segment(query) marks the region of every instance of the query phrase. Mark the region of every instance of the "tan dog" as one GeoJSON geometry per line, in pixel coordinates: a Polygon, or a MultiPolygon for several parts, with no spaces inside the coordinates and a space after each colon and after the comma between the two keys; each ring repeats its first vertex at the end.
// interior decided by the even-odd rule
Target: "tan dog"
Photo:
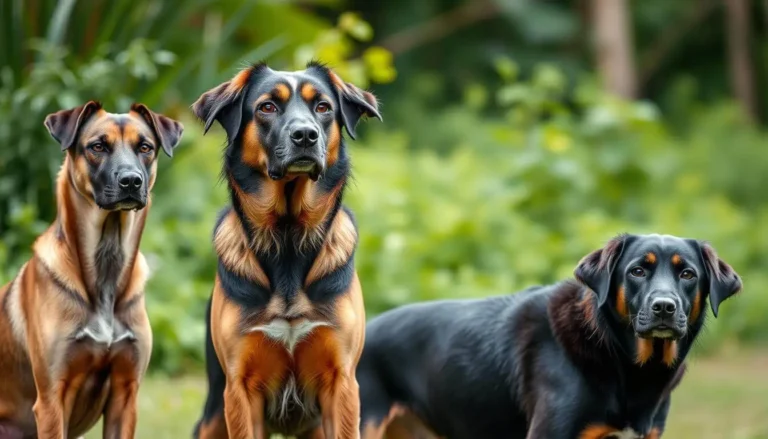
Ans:
{"type": "Polygon", "coordinates": [[[34,243],[34,256],[21,269],[14,280],[0,290],[0,438],[19,438],[60,439],[82,435],[104,415],[104,438],[133,439],[136,423],[136,401],[139,384],[149,362],[152,340],[144,302],[144,288],[149,268],[138,248],[150,202],[149,193],[155,181],[159,148],[170,156],[182,135],[183,125],[135,103],[128,114],[109,114],[92,100],[83,106],[49,115],[44,125],[67,153],[55,187],[58,209],[56,220],[34,243]]]}
{"type": "Polygon", "coordinates": [[[352,137],[361,116],[380,117],[374,96],[346,83],[322,65],[312,64],[300,72],[279,72],[260,64],[242,71],[235,78],[205,93],[192,108],[208,127],[218,120],[229,136],[223,172],[230,189],[232,206],[223,212],[215,230],[214,245],[220,262],[209,308],[208,335],[206,358],[210,388],[202,419],[196,430],[196,438],[262,439],[273,433],[330,439],[359,437],[359,397],[355,369],[363,347],[365,320],[362,293],[353,260],[358,234],[350,211],[342,206],[342,193],[349,178],[350,164],[342,134],[343,126],[352,137]]]}

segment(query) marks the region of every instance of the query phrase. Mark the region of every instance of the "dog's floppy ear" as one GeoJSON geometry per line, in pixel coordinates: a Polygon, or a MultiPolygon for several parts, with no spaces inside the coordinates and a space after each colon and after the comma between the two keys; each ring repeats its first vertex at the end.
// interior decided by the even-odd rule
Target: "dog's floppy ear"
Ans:
{"type": "Polygon", "coordinates": [[[77,136],[79,130],[86,121],[97,111],[102,108],[101,103],[94,101],[90,101],[82,106],[66,110],[62,110],[48,115],[45,119],[44,124],[52,137],[60,143],[62,151],[67,149],[73,145],[77,136]]]}
{"type": "Polygon", "coordinates": [[[332,71],[328,69],[328,74],[332,83],[336,89],[338,94],[340,106],[340,111],[343,123],[348,133],[352,139],[356,139],[356,125],[362,116],[374,117],[383,120],[379,112],[377,100],[372,93],[362,90],[350,83],[346,83],[336,74],[332,71]]]}
{"type": "Polygon", "coordinates": [[[168,156],[172,158],[174,148],[177,146],[182,136],[184,128],[181,123],[163,115],[151,111],[145,104],[135,103],[131,106],[131,110],[139,114],[149,125],[153,130],[155,135],[160,142],[163,149],[168,156]]]}
{"type": "Polygon", "coordinates": [[[705,242],[697,241],[697,245],[699,249],[709,281],[709,289],[710,303],[714,316],[717,317],[720,304],[738,292],[742,289],[742,282],[740,276],[733,270],[731,266],[718,257],[717,253],[712,246],[705,242]]]}
{"type": "Polygon", "coordinates": [[[192,106],[192,110],[197,117],[204,122],[204,133],[207,133],[214,121],[218,121],[226,132],[230,143],[234,141],[240,129],[242,118],[244,100],[251,77],[254,71],[265,66],[258,64],[241,71],[232,79],[204,93],[192,106]]]}
{"type": "Polygon", "coordinates": [[[598,298],[598,306],[602,306],[607,299],[611,288],[611,283],[613,273],[617,263],[624,249],[632,237],[631,235],[620,235],[610,240],[604,247],[589,254],[582,259],[574,271],[574,277],[597,294],[598,298]]]}

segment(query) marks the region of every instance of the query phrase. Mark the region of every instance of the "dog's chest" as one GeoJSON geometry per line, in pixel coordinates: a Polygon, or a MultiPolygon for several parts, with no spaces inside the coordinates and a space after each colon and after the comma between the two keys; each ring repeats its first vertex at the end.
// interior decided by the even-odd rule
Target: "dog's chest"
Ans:
{"type": "Polygon", "coordinates": [[[248,379],[256,379],[264,384],[266,399],[266,418],[271,429],[284,433],[299,434],[318,422],[320,412],[317,399],[318,391],[322,386],[328,385],[327,377],[332,375],[338,368],[339,356],[333,335],[333,326],[327,322],[303,318],[290,320],[277,318],[270,321],[252,325],[244,329],[245,338],[243,347],[245,351],[250,353],[244,367],[243,375],[248,379]]]}
{"type": "Polygon", "coordinates": [[[254,326],[248,329],[247,332],[258,332],[263,334],[271,340],[283,346],[292,357],[297,345],[308,337],[316,328],[324,326],[330,326],[328,322],[315,321],[311,321],[307,319],[301,319],[294,321],[289,321],[285,319],[275,319],[267,324],[254,326]]]}
{"type": "Polygon", "coordinates": [[[78,342],[91,344],[95,347],[101,347],[109,350],[113,345],[117,345],[123,342],[130,342],[136,339],[134,333],[113,315],[98,312],[91,315],[89,319],[81,329],[77,331],[74,338],[78,342]]]}

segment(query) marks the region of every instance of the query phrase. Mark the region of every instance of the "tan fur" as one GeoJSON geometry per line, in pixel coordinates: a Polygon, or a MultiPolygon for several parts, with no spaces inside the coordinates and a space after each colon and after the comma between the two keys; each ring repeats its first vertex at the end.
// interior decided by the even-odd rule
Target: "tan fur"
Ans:
{"type": "Polygon", "coordinates": [[[626,296],[624,287],[625,286],[621,285],[618,290],[616,300],[616,308],[619,315],[625,320],[629,320],[629,313],[628,313],[626,296]]]}
{"type": "MultiPolygon", "coordinates": [[[[212,337],[217,356],[227,375],[227,383],[224,396],[225,404],[225,416],[230,438],[267,438],[269,434],[264,418],[267,402],[277,394],[288,377],[295,376],[298,384],[306,393],[318,395],[322,420],[320,428],[326,438],[359,438],[359,400],[355,369],[362,352],[364,337],[365,314],[359,281],[356,275],[348,291],[339,298],[335,308],[338,324],[333,327],[326,326],[318,327],[303,341],[298,344],[293,355],[260,332],[243,333],[240,326],[241,316],[240,309],[227,299],[217,278],[213,295],[211,317],[212,337]]],[[[201,430],[201,438],[222,438],[212,429],[201,430]],[[212,436],[203,436],[209,432],[212,436]]],[[[265,315],[261,320],[266,323],[269,318],[265,315]]]]}
{"type": "Polygon", "coordinates": [[[590,425],[582,431],[579,435],[578,439],[603,439],[607,438],[611,435],[619,431],[618,429],[602,424],[597,425],[590,425]]]}
{"type": "Polygon", "coordinates": [[[235,90],[240,90],[244,89],[250,79],[252,73],[254,68],[253,67],[249,67],[242,70],[236,74],[230,82],[231,88],[235,90]]]}
{"type": "Polygon", "coordinates": [[[689,315],[689,320],[688,324],[693,325],[698,319],[700,315],[701,309],[701,292],[697,291],[692,303],[691,308],[689,315]]]}
{"type": "Polygon", "coordinates": [[[270,282],[250,249],[241,223],[235,212],[230,212],[222,222],[216,232],[214,239],[214,247],[219,258],[228,269],[240,276],[252,281],[257,282],[263,286],[269,286],[270,282]]]}
{"type": "Polygon", "coordinates": [[[251,121],[245,126],[243,131],[242,158],[243,163],[244,163],[251,167],[260,170],[265,176],[268,165],[268,157],[259,139],[258,132],[255,122],[251,121]]]}
{"type": "Polygon", "coordinates": [[[681,256],[677,254],[674,254],[671,259],[672,264],[675,265],[679,265],[683,263],[681,256]]]}
{"type": "Polygon", "coordinates": [[[336,73],[331,71],[329,73],[331,81],[335,87],[336,87],[340,90],[345,92],[349,89],[348,88],[346,84],[336,73]]]}
{"type": "Polygon", "coordinates": [[[404,407],[398,405],[394,405],[387,416],[377,425],[371,422],[364,426],[361,436],[362,439],[438,439],[438,436],[433,432],[411,411],[404,407]]]}
{"type": "Polygon", "coordinates": [[[286,102],[290,99],[291,91],[289,87],[281,83],[276,85],[274,90],[274,94],[280,101],[286,102]]]}
{"type": "Polygon", "coordinates": [[[340,148],[341,136],[341,131],[338,123],[334,121],[331,127],[328,142],[328,150],[327,161],[328,167],[332,166],[338,161],[338,157],[340,148]]]}
{"type": "Polygon", "coordinates": [[[339,193],[345,182],[343,179],[329,192],[323,194],[318,188],[318,184],[311,181],[307,176],[298,177],[298,181],[293,196],[293,201],[291,207],[291,213],[298,221],[301,225],[304,233],[300,240],[299,247],[318,244],[325,232],[323,225],[329,213],[333,208],[339,193]]]}
{"type": "Polygon", "coordinates": [[[636,364],[642,365],[646,363],[653,355],[654,348],[653,347],[653,341],[648,339],[637,338],[636,357],[636,364]]]}
{"type": "Polygon", "coordinates": [[[254,65],[238,72],[230,81],[225,82],[203,94],[192,106],[194,112],[198,113],[200,108],[209,100],[215,96],[223,100],[227,100],[239,96],[247,85],[254,70],[254,65]]]}
{"type": "Polygon", "coordinates": [[[665,340],[663,344],[663,356],[662,360],[667,366],[672,367],[675,363],[677,359],[678,355],[678,346],[677,341],[673,340],[665,340]]]}
{"type": "Polygon", "coordinates": [[[305,280],[305,285],[309,285],[315,281],[325,276],[345,263],[351,256],[355,248],[357,241],[357,233],[351,219],[347,213],[340,209],[326,234],[325,240],[317,257],[305,280]]]}
{"type": "Polygon", "coordinates": [[[230,178],[230,184],[242,207],[244,215],[254,235],[251,248],[256,251],[266,251],[271,248],[280,251],[274,228],[279,217],[287,215],[289,208],[291,213],[302,227],[303,234],[300,239],[299,248],[317,244],[322,239],[325,232],[323,224],[329,213],[333,209],[336,198],[344,183],[343,179],[331,192],[323,193],[318,189],[318,184],[305,176],[297,176],[290,207],[287,203],[284,191],[286,181],[265,180],[259,193],[245,193],[234,180],[230,178]]]}
{"type": "Polygon", "coordinates": [[[645,261],[650,264],[655,264],[657,260],[657,257],[655,253],[651,252],[650,252],[646,254],[646,256],[645,261]]]}
{"type": "MultiPolygon", "coordinates": [[[[150,202],[140,211],[119,212],[120,239],[126,261],[118,279],[114,314],[136,337],[129,350],[115,344],[112,351],[95,348],[93,344],[73,342],[74,334],[82,328],[95,311],[90,308],[98,292],[95,256],[108,213],[95,205],[86,162],[90,158],[69,151],[56,182],[57,216],[55,222],[35,241],[33,257],[21,270],[11,286],[0,289],[6,307],[0,310],[0,376],[0,419],[9,421],[29,435],[36,433],[39,438],[76,437],[86,433],[104,413],[106,438],[133,439],[136,425],[136,398],[139,383],[148,365],[153,340],[142,297],[149,268],[138,248],[150,202]],[[109,370],[108,382],[98,384],[96,376],[109,370]]],[[[143,134],[154,140],[151,130],[139,119],[120,134],[109,113],[99,109],[81,129],[81,140],[109,136],[121,136],[129,142],[143,134]]]]}
{"type": "Polygon", "coordinates": [[[657,428],[653,428],[649,434],[647,435],[645,439],[659,439],[661,438],[661,434],[659,430],[657,428]]]}
{"type": "Polygon", "coordinates": [[[265,181],[262,191],[257,194],[245,193],[232,178],[230,183],[241,205],[249,226],[254,234],[253,242],[251,244],[251,248],[256,251],[265,251],[274,246],[279,252],[279,244],[276,239],[274,228],[278,218],[287,212],[284,196],[284,182],[271,180],[265,181]]]}
{"type": "Polygon", "coordinates": [[[314,101],[318,94],[317,89],[313,85],[309,83],[305,83],[301,88],[300,92],[301,96],[306,102],[310,103],[314,101]]]}
{"type": "MultiPolygon", "coordinates": [[[[594,424],[587,426],[579,435],[578,439],[611,439],[617,435],[621,434],[622,430],[603,424],[594,424]]],[[[654,428],[643,438],[646,439],[660,439],[660,434],[658,429],[654,428]]]]}

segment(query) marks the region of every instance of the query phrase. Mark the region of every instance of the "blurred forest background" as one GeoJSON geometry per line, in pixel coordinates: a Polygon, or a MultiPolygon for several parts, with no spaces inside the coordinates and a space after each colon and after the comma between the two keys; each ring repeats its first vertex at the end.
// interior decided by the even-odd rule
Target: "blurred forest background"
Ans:
{"type": "Polygon", "coordinates": [[[234,75],[246,63],[263,59],[278,69],[300,68],[312,57],[327,62],[346,79],[371,90],[381,99],[384,123],[365,123],[361,140],[351,143],[355,179],[346,199],[357,215],[361,236],[357,260],[369,316],[394,306],[428,298],[490,296],[569,277],[579,258],[622,231],[672,233],[709,240],[744,278],[745,292],[725,304],[719,320],[712,319],[697,353],[720,353],[724,346],[766,344],[768,335],[768,143],[768,0],[296,0],[223,1],[203,0],[0,0],[0,282],[8,281],[30,253],[30,244],[55,216],[52,182],[63,156],[41,124],[46,114],[96,98],[113,111],[125,111],[134,99],[186,123],[183,142],[172,161],[162,156],[154,203],[142,244],[154,272],[146,295],[155,337],[152,370],[172,375],[200,371],[203,356],[204,306],[212,286],[215,264],[210,238],[216,212],[226,203],[225,187],[218,180],[224,133],[218,127],[205,137],[188,107],[203,92],[234,75]]]}

